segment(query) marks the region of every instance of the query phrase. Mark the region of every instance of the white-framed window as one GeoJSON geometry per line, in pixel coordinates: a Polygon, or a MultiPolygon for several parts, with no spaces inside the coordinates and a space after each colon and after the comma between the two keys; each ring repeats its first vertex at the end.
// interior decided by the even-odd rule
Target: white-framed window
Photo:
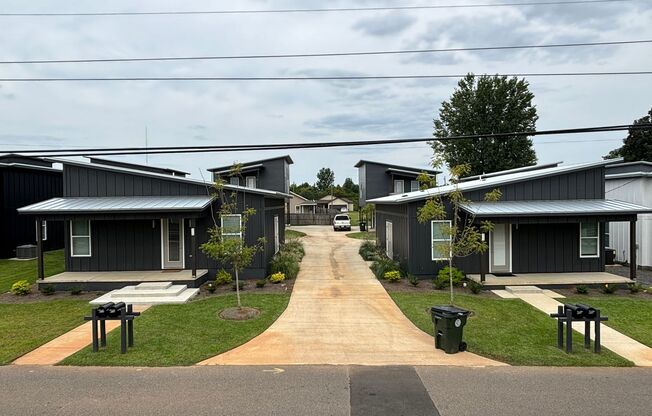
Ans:
{"type": "Polygon", "coordinates": [[[239,177],[235,176],[231,176],[229,180],[230,184],[232,185],[239,186],[240,184],[240,182],[239,177]]]}
{"type": "Polygon", "coordinates": [[[242,238],[242,231],[241,214],[231,214],[227,215],[221,215],[221,232],[223,237],[227,239],[230,238],[242,238]]]}
{"type": "Polygon", "coordinates": [[[402,180],[394,180],[394,192],[395,194],[399,194],[404,193],[404,181],[402,180]]]}
{"type": "Polygon", "coordinates": [[[419,182],[416,180],[411,180],[410,184],[410,188],[411,192],[418,191],[419,189],[419,182]]]}
{"type": "Polygon", "coordinates": [[[598,222],[591,222],[589,223],[580,223],[580,258],[596,258],[600,257],[600,240],[599,235],[600,227],[598,222]]]}
{"type": "Polygon", "coordinates": [[[431,255],[433,261],[441,261],[450,259],[451,242],[452,238],[450,232],[452,224],[450,220],[433,220],[431,223],[431,255]],[[448,255],[444,254],[448,252],[448,255]]]}
{"type": "Polygon", "coordinates": [[[386,254],[388,258],[393,259],[393,226],[392,222],[388,221],[386,221],[386,239],[386,254]]]}
{"type": "Polygon", "coordinates": [[[279,218],[278,216],[274,216],[273,222],[274,228],[274,254],[278,253],[280,249],[280,233],[279,218]]]}
{"type": "Polygon", "coordinates": [[[246,179],[246,187],[249,188],[253,188],[255,189],[257,187],[256,176],[247,176],[246,179]]]}
{"type": "Polygon", "coordinates": [[[38,241],[38,228],[40,222],[41,228],[41,233],[42,231],[41,237],[42,241],[47,241],[47,221],[43,220],[41,221],[37,221],[36,224],[36,238],[38,241]]]}
{"type": "Polygon", "coordinates": [[[71,253],[71,257],[91,257],[91,228],[89,220],[70,220],[71,253]]]}

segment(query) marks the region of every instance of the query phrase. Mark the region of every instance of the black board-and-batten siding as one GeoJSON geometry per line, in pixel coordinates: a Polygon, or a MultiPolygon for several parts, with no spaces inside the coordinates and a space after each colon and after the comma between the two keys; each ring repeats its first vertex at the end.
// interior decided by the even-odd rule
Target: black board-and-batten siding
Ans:
{"type": "MultiPolygon", "coordinates": [[[[492,221],[510,223],[512,239],[512,273],[581,272],[604,272],[604,233],[607,217],[543,217],[500,218],[492,221]],[[600,226],[600,256],[595,258],[579,258],[579,222],[598,222],[600,226]]],[[[384,248],[386,243],[385,228],[386,221],[393,222],[393,253],[409,273],[424,277],[433,277],[447,262],[432,261],[430,223],[424,224],[418,222],[417,213],[424,201],[416,201],[402,204],[376,204],[377,242],[384,248]]],[[[498,186],[502,193],[502,201],[527,200],[601,199],[605,198],[604,183],[604,167],[593,168],[498,186]]],[[[454,264],[467,273],[480,274],[480,258],[477,254],[462,258],[454,258],[454,264]]],[[[494,188],[490,187],[464,192],[465,197],[473,201],[482,201],[485,193],[494,188]]],[[[488,252],[485,256],[488,265],[488,252]]]]}

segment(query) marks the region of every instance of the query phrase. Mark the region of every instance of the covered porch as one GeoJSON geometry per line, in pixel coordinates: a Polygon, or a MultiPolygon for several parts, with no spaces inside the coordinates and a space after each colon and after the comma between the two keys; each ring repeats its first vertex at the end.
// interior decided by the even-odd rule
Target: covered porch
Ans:
{"type": "Polygon", "coordinates": [[[637,214],[652,212],[652,208],[620,201],[600,199],[572,200],[542,200],[479,202],[470,202],[463,205],[463,209],[472,216],[476,225],[486,220],[494,224],[494,230],[481,236],[483,240],[488,242],[489,250],[479,257],[479,273],[471,274],[471,278],[488,286],[535,285],[556,286],[585,284],[589,285],[624,284],[636,279],[637,271],[636,251],[632,250],[629,261],[630,272],[629,279],[605,272],[605,236],[606,224],[610,222],[629,222],[630,237],[635,243],[637,214]]]}
{"type": "Polygon", "coordinates": [[[577,272],[573,273],[532,273],[514,274],[510,276],[498,276],[491,274],[486,274],[483,281],[480,274],[469,274],[467,277],[477,282],[482,283],[485,288],[496,289],[502,289],[507,286],[536,286],[546,288],[557,288],[567,286],[583,285],[592,286],[602,286],[606,284],[613,284],[626,285],[632,282],[630,279],[606,272],[577,272]]]}
{"type": "Polygon", "coordinates": [[[209,278],[209,271],[205,269],[198,269],[193,275],[193,270],[168,270],[134,271],[92,272],[65,272],[37,281],[39,289],[44,286],[51,286],[58,290],[70,290],[74,288],[79,288],[85,291],[105,291],[117,289],[130,285],[135,285],[146,282],[171,282],[174,284],[186,285],[191,288],[199,287],[209,278]]]}

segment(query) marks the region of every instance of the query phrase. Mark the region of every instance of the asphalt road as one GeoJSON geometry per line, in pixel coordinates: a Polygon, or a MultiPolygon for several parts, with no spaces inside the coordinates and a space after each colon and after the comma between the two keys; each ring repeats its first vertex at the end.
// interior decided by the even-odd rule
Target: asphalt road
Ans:
{"type": "Polygon", "coordinates": [[[91,368],[0,366],[0,414],[16,416],[31,415],[84,415],[117,414],[166,416],[171,415],[375,415],[487,415],[646,415],[652,408],[652,369],[499,367],[491,368],[417,367],[286,366],[276,370],[272,367],[219,366],[171,368],[91,368]]]}

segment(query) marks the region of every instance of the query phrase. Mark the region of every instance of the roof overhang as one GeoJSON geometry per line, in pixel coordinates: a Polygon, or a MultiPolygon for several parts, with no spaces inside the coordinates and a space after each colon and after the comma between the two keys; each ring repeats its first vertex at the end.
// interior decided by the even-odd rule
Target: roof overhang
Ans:
{"type": "MultiPolygon", "coordinates": [[[[242,173],[256,171],[264,168],[264,166],[261,162],[260,164],[247,165],[243,165],[239,168],[239,172],[242,173]]],[[[219,175],[230,174],[232,173],[233,169],[233,167],[228,167],[230,168],[225,168],[217,170],[210,170],[214,173],[219,175]]]]}
{"type": "Polygon", "coordinates": [[[86,214],[109,214],[159,213],[182,213],[203,212],[211,203],[214,197],[192,195],[188,196],[139,196],[117,197],[74,197],[54,198],[17,209],[20,214],[41,215],[46,215],[50,216],[57,215],[86,214]]]}
{"type": "Polygon", "coordinates": [[[385,172],[399,174],[413,177],[417,178],[420,174],[424,173],[429,176],[431,177],[435,177],[437,175],[426,171],[416,170],[412,170],[393,168],[388,168],[385,172]]]}
{"type": "Polygon", "coordinates": [[[467,203],[462,205],[463,210],[479,218],[520,217],[540,217],[610,215],[621,215],[626,216],[644,213],[652,213],[652,208],[617,200],[605,200],[601,199],[581,200],[540,200],[518,201],[476,202],[467,203]]]}

